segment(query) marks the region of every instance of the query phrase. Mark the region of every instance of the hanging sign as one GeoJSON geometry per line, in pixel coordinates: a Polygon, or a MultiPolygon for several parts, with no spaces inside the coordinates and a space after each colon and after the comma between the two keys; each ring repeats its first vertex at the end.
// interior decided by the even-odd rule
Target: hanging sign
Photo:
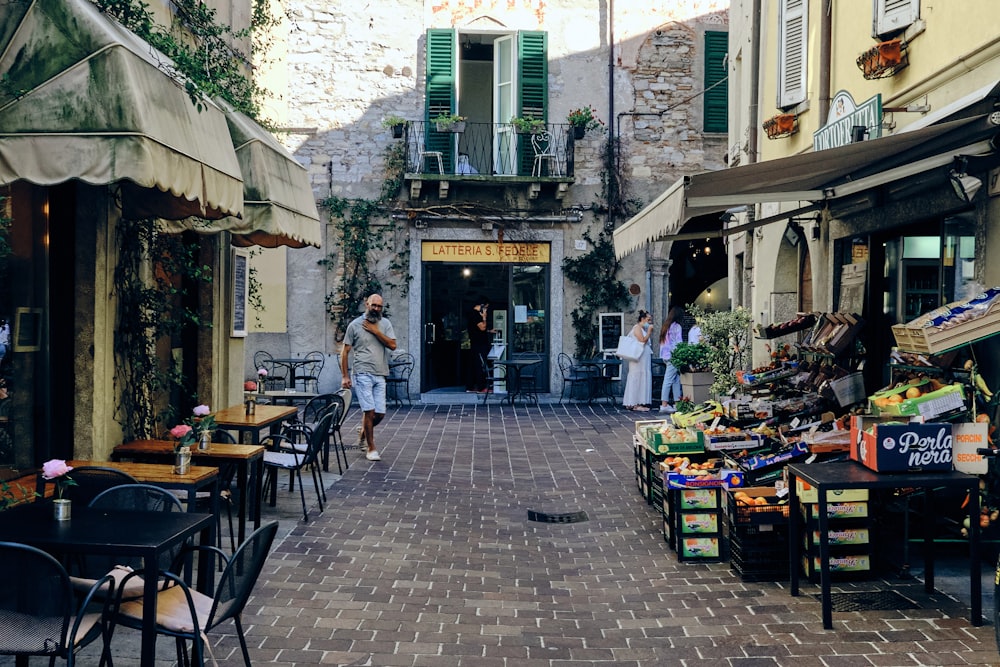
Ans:
{"type": "Polygon", "coordinates": [[[851,95],[846,91],[840,91],[833,98],[826,125],[813,133],[814,151],[818,151],[850,144],[853,140],[853,127],[865,127],[865,140],[881,137],[882,123],[882,108],[881,95],[877,94],[859,105],[855,103],[851,95]]]}

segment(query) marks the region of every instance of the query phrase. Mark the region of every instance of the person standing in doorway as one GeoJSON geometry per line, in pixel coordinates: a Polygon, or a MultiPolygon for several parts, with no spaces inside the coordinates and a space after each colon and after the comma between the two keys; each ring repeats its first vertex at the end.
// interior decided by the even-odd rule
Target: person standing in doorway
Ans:
{"type": "Polygon", "coordinates": [[[497,331],[490,326],[490,307],[489,300],[484,296],[480,296],[475,304],[469,312],[467,319],[467,330],[469,338],[471,358],[471,371],[468,376],[472,379],[467,387],[467,391],[481,393],[488,391],[488,383],[486,375],[486,367],[487,359],[492,347],[493,334],[497,331]]]}
{"type": "Polygon", "coordinates": [[[683,341],[683,331],[680,322],[684,315],[684,309],[678,306],[674,306],[669,310],[668,315],[661,327],[659,337],[659,354],[665,365],[665,370],[661,393],[660,413],[671,413],[675,411],[674,405],[681,397],[682,389],[678,369],[670,361],[670,357],[677,344],[683,341]],[[673,402],[669,400],[672,392],[673,402]]]}
{"type": "Polygon", "coordinates": [[[346,329],[341,357],[342,387],[354,390],[363,413],[362,424],[359,430],[359,444],[367,443],[366,459],[370,461],[380,461],[380,455],[375,444],[374,429],[384,418],[386,413],[386,378],[389,374],[389,352],[397,348],[394,330],[390,321],[382,316],[384,299],[378,294],[372,294],[365,300],[366,312],[352,321],[346,329]],[[349,367],[348,356],[353,349],[353,366],[349,367]]]}
{"type": "Polygon", "coordinates": [[[642,411],[648,411],[652,393],[651,351],[649,344],[653,328],[652,317],[646,310],[640,310],[638,314],[638,320],[628,334],[639,341],[643,346],[642,354],[637,361],[629,361],[627,377],[622,402],[624,407],[629,410],[642,411]]]}

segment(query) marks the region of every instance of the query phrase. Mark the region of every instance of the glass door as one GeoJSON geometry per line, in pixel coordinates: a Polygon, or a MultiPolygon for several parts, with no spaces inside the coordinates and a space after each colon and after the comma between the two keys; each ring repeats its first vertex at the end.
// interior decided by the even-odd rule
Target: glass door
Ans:
{"type": "Polygon", "coordinates": [[[537,358],[541,362],[535,372],[536,384],[540,391],[548,391],[549,330],[548,325],[548,266],[543,264],[533,265],[519,265],[512,266],[511,287],[511,299],[512,309],[510,347],[512,358],[537,358]]]}
{"type": "Polygon", "coordinates": [[[513,35],[498,38],[494,42],[494,116],[493,121],[495,130],[494,145],[494,174],[515,174],[517,141],[510,122],[515,113],[516,105],[516,49],[513,35]]]}

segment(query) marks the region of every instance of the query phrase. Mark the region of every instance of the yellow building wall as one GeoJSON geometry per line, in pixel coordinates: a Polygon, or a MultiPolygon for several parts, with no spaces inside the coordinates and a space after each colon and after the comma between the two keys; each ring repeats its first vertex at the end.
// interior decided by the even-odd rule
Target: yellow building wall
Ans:
{"type": "Polygon", "coordinates": [[[261,301],[264,306],[263,312],[254,308],[252,300],[248,306],[249,332],[283,333],[287,332],[287,300],[286,296],[287,252],[285,247],[272,249],[255,248],[250,259],[250,266],[261,291],[261,301]]]}

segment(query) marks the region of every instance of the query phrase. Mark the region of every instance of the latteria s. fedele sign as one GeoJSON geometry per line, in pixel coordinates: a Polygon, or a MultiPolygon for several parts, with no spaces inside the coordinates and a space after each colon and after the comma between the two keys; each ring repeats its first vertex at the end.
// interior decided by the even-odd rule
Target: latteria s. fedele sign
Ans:
{"type": "Polygon", "coordinates": [[[504,263],[550,263],[550,247],[548,243],[510,242],[499,243],[495,242],[460,241],[423,241],[421,247],[421,257],[424,262],[504,263]]]}

